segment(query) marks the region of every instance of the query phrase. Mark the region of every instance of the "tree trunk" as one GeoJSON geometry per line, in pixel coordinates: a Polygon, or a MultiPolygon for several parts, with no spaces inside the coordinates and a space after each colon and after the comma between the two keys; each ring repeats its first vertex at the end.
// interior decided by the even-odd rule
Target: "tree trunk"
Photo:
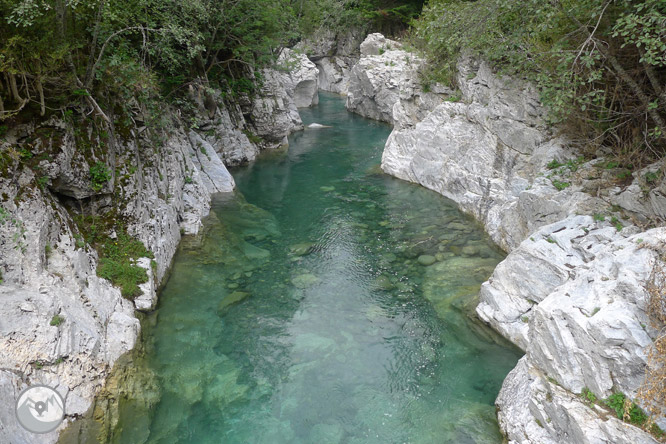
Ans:
{"type": "Polygon", "coordinates": [[[43,87],[40,77],[37,77],[36,82],[37,86],[37,90],[39,94],[40,104],[40,115],[43,116],[45,115],[45,101],[43,87]]]}
{"type": "Polygon", "coordinates": [[[100,25],[102,20],[102,14],[103,10],[106,0],[100,0],[97,11],[91,45],[90,46],[89,58],[88,63],[86,69],[86,76],[84,80],[84,85],[86,89],[90,89],[91,86],[94,79],[95,61],[95,55],[97,48],[97,41],[98,43],[100,25]]]}
{"type": "Polygon", "coordinates": [[[13,74],[9,74],[9,82],[11,90],[12,95],[15,101],[19,103],[22,101],[22,100],[19,94],[15,76],[13,74]]]}

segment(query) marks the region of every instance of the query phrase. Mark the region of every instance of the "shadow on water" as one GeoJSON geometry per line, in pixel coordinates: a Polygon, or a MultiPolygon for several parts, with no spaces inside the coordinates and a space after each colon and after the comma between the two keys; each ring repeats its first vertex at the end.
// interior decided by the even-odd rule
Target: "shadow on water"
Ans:
{"type": "Polygon", "coordinates": [[[390,127],[347,113],[340,98],[323,94],[319,107],[301,111],[305,123],[317,122],[333,128],[308,129],[291,137],[289,150],[262,157],[249,166],[233,171],[240,192],[216,197],[202,236],[182,242],[170,278],[161,295],[158,312],[144,321],[143,353],[133,359],[134,373],[141,374],[145,383],[135,384],[121,403],[111,441],[118,443],[500,443],[493,403],[504,378],[521,355],[470,317],[480,285],[503,257],[475,223],[440,195],[382,174],[377,165],[390,127]]]}

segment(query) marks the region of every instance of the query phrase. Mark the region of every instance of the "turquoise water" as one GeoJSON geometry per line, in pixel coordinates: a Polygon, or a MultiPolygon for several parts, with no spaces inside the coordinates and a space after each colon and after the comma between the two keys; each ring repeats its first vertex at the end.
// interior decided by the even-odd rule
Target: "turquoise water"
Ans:
{"type": "Polygon", "coordinates": [[[292,135],[289,150],[266,155],[251,165],[233,171],[240,193],[216,198],[202,237],[183,241],[170,278],[161,295],[158,310],[144,324],[145,355],[134,363],[143,378],[131,398],[122,401],[114,443],[316,443],[500,443],[493,403],[504,378],[520,356],[488,330],[469,318],[480,283],[487,279],[503,254],[493,248],[478,226],[457,211],[451,202],[432,192],[381,174],[378,165],[390,127],[346,112],[341,98],[322,94],[320,106],[300,112],[305,123],[315,122],[333,126],[292,135]]]}

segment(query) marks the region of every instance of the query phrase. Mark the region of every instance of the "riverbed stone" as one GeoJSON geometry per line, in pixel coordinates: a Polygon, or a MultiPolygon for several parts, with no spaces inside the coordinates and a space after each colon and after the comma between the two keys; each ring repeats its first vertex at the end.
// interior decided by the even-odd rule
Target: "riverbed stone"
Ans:
{"type": "Polygon", "coordinates": [[[310,253],[311,252],[314,245],[314,243],[310,242],[305,242],[303,243],[295,244],[290,247],[290,252],[295,255],[298,256],[304,256],[310,253]]]}
{"type": "Polygon", "coordinates": [[[235,291],[225,296],[219,303],[218,306],[218,314],[225,314],[229,307],[238,303],[250,296],[250,293],[241,291],[235,291]]]}
{"type": "Polygon", "coordinates": [[[422,255],[417,258],[420,265],[427,266],[434,264],[436,261],[436,257],[431,255],[422,255]]]}
{"type": "Polygon", "coordinates": [[[305,273],[296,276],[291,280],[292,284],[298,288],[305,289],[313,286],[317,284],[321,281],[317,276],[311,273],[305,273]]]}

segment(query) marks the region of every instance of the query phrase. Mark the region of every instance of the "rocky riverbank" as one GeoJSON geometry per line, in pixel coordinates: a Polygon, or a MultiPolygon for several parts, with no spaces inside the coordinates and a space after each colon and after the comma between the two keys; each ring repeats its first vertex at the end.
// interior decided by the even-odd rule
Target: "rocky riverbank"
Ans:
{"type": "Polygon", "coordinates": [[[379,34],[371,34],[361,45],[361,58],[350,72],[347,106],[351,111],[396,125],[385,147],[381,168],[391,175],[423,185],[451,199],[482,223],[491,238],[509,254],[482,288],[477,315],[527,353],[505,381],[497,402],[500,425],[510,442],[523,443],[640,443],[657,442],[648,432],[622,421],[597,405],[583,399],[582,392],[588,389],[598,400],[620,392],[633,400],[645,374],[647,353],[657,332],[650,328],[646,310],[648,295],[645,288],[666,237],[663,227],[645,231],[644,224],[660,225],[664,214],[663,182],[646,188],[645,175],[661,168],[658,164],[633,173],[630,185],[621,184],[601,149],[595,160],[585,161],[569,142],[545,123],[545,112],[532,85],[496,75],[484,62],[465,57],[458,63],[457,91],[432,84],[426,92],[417,80],[424,61],[379,34]]]}
{"type": "Polygon", "coordinates": [[[233,104],[222,100],[222,95],[197,86],[190,87],[190,98],[196,109],[195,124],[181,117],[179,110],[164,110],[161,128],[149,127],[142,105],[135,102],[131,124],[100,129],[73,115],[13,126],[0,140],[2,174],[0,178],[0,294],[3,303],[0,309],[0,399],[15,400],[21,390],[32,384],[46,384],[56,388],[66,401],[66,421],[55,431],[42,436],[28,433],[17,423],[12,402],[0,404],[0,441],[10,443],[53,443],[68,423],[84,414],[100,391],[116,360],[135,346],[141,328],[136,312],[153,310],[157,300],[156,291],[165,279],[182,234],[196,234],[209,210],[211,193],[232,192],[235,183],[225,167],[254,159],[260,150],[284,145],[288,134],[303,127],[296,107],[317,103],[318,68],[306,58],[287,51],[279,58],[279,70],[265,69],[262,90],[253,98],[242,98],[233,104]],[[146,256],[134,262],[146,270],[148,281],[140,285],[140,295],[132,299],[122,297],[120,289],[99,276],[100,256],[85,240],[103,237],[117,245],[129,239],[127,234],[144,243],[146,256]],[[116,226],[109,232],[96,232],[97,227],[116,226]]]}

